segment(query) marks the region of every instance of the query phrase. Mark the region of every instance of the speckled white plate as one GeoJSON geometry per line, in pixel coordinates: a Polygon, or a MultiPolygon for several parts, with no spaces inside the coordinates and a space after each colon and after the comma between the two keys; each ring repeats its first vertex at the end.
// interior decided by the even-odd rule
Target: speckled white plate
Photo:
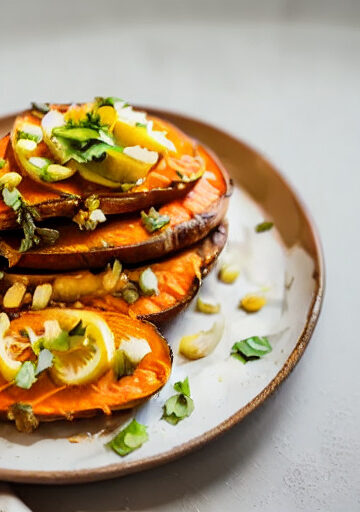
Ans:
{"type": "MultiPolygon", "coordinates": [[[[216,318],[195,312],[193,304],[165,329],[165,334],[174,351],[174,365],[171,379],[159,394],[138,409],[108,418],[101,417],[73,422],[57,422],[41,425],[38,431],[30,435],[18,433],[11,424],[0,423],[0,479],[12,481],[44,483],[74,483],[104,479],[149,468],[181,456],[201,446],[233,426],[264,401],[288,375],[301,356],[310,338],[320,311],[324,282],[324,275],[321,250],[315,230],[304,208],[291,188],[266,160],[246,145],[218,129],[198,121],[168,112],[154,111],[153,113],[168,119],[215,151],[231,174],[235,184],[228,215],[229,225],[229,241],[222,258],[235,254],[242,266],[241,276],[234,285],[221,284],[216,277],[216,269],[207,277],[200,292],[201,296],[212,297],[222,305],[221,315],[225,317],[225,332],[222,340],[211,356],[190,363],[178,355],[177,346],[181,336],[202,329],[208,329],[216,318]],[[138,450],[122,459],[103,445],[133,416],[148,426],[149,441],[138,450]],[[174,426],[160,420],[163,404],[173,393],[172,384],[189,376],[195,409],[191,417],[174,426]],[[273,348],[272,352],[261,359],[244,365],[229,355],[234,342],[252,335],[268,335],[273,348]],[[268,303],[260,312],[250,315],[237,308],[239,299],[246,293],[260,290],[266,294],[268,303]],[[265,219],[274,221],[276,228],[258,235],[253,226],[265,219]]],[[[12,117],[0,120],[0,131],[4,134],[11,124],[12,117]]]]}

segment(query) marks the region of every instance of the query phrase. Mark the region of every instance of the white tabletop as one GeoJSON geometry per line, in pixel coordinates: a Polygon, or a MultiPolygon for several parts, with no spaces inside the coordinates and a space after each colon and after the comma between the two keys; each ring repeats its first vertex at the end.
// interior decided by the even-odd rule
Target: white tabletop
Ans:
{"type": "Polygon", "coordinates": [[[35,512],[112,511],[253,511],[278,512],[299,511],[354,512],[360,508],[359,392],[355,376],[359,374],[360,348],[359,332],[360,290],[359,267],[360,256],[359,217],[360,166],[359,149],[360,125],[360,3],[351,1],[343,2],[267,0],[250,7],[251,2],[221,1],[145,2],[101,1],[33,2],[8,2],[3,6],[0,24],[0,113],[12,112],[34,100],[78,101],[98,95],[118,95],[132,102],[168,108],[200,117],[227,129],[250,143],[268,156],[289,179],[308,205],[320,231],[324,247],[327,270],[327,290],[322,315],[312,340],[297,368],[271,399],[231,431],[200,451],[168,465],[140,474],[102,483],[63,487],[17,486],[12,487],[35,512]]]}

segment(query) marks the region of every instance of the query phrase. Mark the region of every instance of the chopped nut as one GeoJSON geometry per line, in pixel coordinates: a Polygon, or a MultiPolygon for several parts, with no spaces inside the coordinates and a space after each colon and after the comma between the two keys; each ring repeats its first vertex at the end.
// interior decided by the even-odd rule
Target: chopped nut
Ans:
{"type": "Polygon", "coordinates": [[[247,295],[243,297],[240,303],[240,307],[243,309],[247,312],[251,313],[259,311],[266,304],[266,300],[265,297],[259,295],[251,294],[247,294],[247,295]]]}
{"type": "Polygon", "coordinates": [[[16,281],[6,292],[3,301],[4,308],[18,308],[21,304],[26,291],[26,286],[22,283],[16,281]]]}
{"type": "Polygon", "coordinates": [[[50,283],[46,283],[37,286],[34,293],[32,303],[32,309],[34,310],[38,310],[45,309],[47,306],[51,298],[53,289],[51,284],[50,283]]]}
{"type": "Polygon", "coordinates": [[[237,264],[229,264],[227,265],[223,265],[220,270],[219,273],[219,278],[223,283],[230,284],[234,283],[238,277],[240,273],[240,270],[237,264]]]}
{"type": "Polygon", "coordinates": [[[219,312],[221,307],[220,304],[215,304],[208,302],[204,301],[199,297],[198,296],[196,307],[197,310],[203,313],[208,314],[215,314],[219,312]]]}

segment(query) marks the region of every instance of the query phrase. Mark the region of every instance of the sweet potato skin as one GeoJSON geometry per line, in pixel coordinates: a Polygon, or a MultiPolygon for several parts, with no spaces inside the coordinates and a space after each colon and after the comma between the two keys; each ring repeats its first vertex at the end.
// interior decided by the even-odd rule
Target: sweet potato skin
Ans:
{"type": "MultiPolygon", "coordinates": [[[[95,383],[82,386],[72,386],[60,387],[53,383],[48,374],[44,372],[30,390],[24,390],[15,386],[9,386],[0,375],[0,417],[6,419],[6,414],[10,406],[19,402],[31,405],[34,413],[40,421],[49,421],[63,418],[72,419],[79,417],[89,417],[101,412],[109,415],[111,411],[131,408],[146,400],[163,386],[170,376],[172,360],[171,350],[166,341],[152,324],[112,312],[100,312],[96,312],[102,315],[115,335],[116,345],[120,342],[123,333],[144,338],[149,342],[152,352],[146,355],[136,368],[133,375],[116,380],[111,369],[107,372],[95,383]]],[[[54,318],[59,310],[52,309],[39,312],[26,312],[12,323],[15,329],[29,324],[33,326],[40,320],[54,318]]]]}
{"type": "Polygon", "coordinates": [[[75,225],[60,227],[60,237],[55,246],[40,248],[20,254],[16,249],[20,239],[14,235],[4,236],[0,242],[0,252],[8,261],[10,267],[15,265],[20,268],[58,270],[71,270],[85,268],[100,268],[115,257],[126,264],[134,264],[160,258],[168,254],[190,246],[202,239],[224,219],[227,209],[232,187],[228,174],[218,159],[208,150],[199,145],[199,152],[205,160],[207,172],[197,183],[184,199],[171,202],[161,208],[159,213],[168,214],[171,220],[169,226],[152,234],[147,232],[141,222],[138,214],[120,219],[111,220],[90,233],[79,233],[75,225]],[[113,247],[104,247],[103,241],[113,247]],[[208,172],[211,176],[207,177],[208,172]]]}
{"type": "MultiPolygon", "coordinates": [[[[160,294],[153,297],[141,297],[134,305],[129,305],[121,298],[103,293],[78,297],[80,303],[93,308],[108,311],[115,311],[152,322],[156,325],[161,326],[187,307],[199,289],[202,280],[212,269],[225,245],[227,238],[227,222],[221,224],[204,239],[191,248],[159,262],[150,263],[151,267],[158,279],[160,294]]],[[[7,289],[16,282],[23,282],[29,290],[33,292],[37,285],[45,283],[53,283],[60,274],[33,274],[5,273],[3,278],[0,282],[0,293],[5,293],[7,289]]],[[[138,277],[145,267],[131,268],[125,271],[131,281],[137,281],[138,277]]],[[[6,311],[10,315],[16,315],[19,311],[6,311]]],[[[80,276],[73,272],[65,275],[72,276],[80,276]]],[[[29,303],[24,309],[31,307],[29,303]]],[[[56,307],[56,302],[51,303],[56,307]]]]}

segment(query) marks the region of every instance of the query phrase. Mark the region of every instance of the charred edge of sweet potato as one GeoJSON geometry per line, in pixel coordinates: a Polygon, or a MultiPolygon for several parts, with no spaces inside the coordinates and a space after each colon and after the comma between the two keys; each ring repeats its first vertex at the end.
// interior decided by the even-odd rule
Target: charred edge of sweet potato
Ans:
{"type": "MultiPolygon", "coordinates": [[[[173,351],[166,339],[157,327],[157,326],[146,320],[138,318],[137,320],[149,325],[167,350],[169,361],[169,366],[170,370],[167,379],[157,389],[145,396],[134,400],[130,400],[125,404],[110,406],[111,413],[115,412],[128,410],[138,406],[144,403],[161,390],[167,382],[170,375],[173,362],[173,351]]],[[[98,407],[91,409],[86,409],[78,411],[68,411],[64,414],[54,415],[56,414],[46,414],[36,413],[35,415],[39,422],[48,422],[62,420],[66,420],[71,421],[77,419],[91,418],[97,415],[105,415],[104,410],[98,407]]],[[[10,421],[7,416],[8,411],[0,410],[0,420],[10,421]]],[[[86,310],[93,311],[99,314],[102,312],[97,309],[91,308],[86,308],[86,310]]],[[[108,313],[117,314],[112,311],[108,313]]]]}

